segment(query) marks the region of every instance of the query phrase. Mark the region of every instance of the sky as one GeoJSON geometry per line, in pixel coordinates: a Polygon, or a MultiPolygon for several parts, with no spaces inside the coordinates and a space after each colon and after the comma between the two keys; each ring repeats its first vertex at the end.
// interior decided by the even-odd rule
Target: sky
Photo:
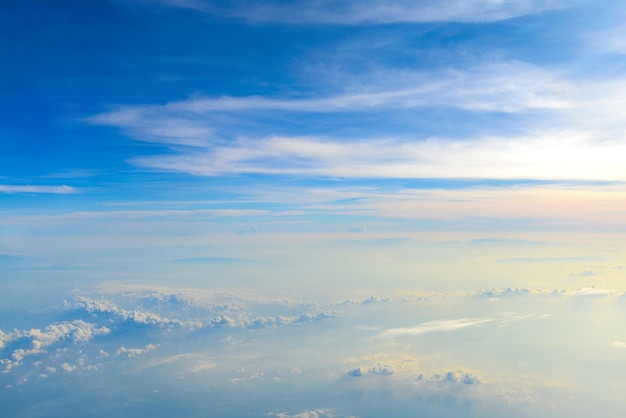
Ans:
{"type": "Polygon", "coordinates": [[[625,416],[626,372],[626,204],[626,5],[602,0],[331,0],[60,0],[4,1],[0,7],[0,415],[13,417],[146,416],[321,418],[326,417],[552,417],[625,416]]]}

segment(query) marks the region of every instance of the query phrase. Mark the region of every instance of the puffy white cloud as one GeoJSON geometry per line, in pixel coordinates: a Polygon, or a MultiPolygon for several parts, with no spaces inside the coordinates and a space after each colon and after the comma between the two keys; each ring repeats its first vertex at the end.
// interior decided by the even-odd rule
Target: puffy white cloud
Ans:
{"type": "Polygon", "coordinates": [[[114,324],[120,325],[124,322],[147,326],[180,327],[191,331],[203,328],[246,328],[257,329],[298,323],[315,322],[335,318],[335,313],[322,310],[310,311],[310,303],[305,302],[299,303],[300,308],[306,311],[296,315],[255,315],[255,309],[281,311],[292,311],[291,304],[296,302],[283,299],[279,300],[264,300],[255,295],[248,298],[245,293],[235,294],[228,292],[209,294],[204,298],[187,290],[143,289],[131,292],[123,291],[110,295],[118,304],[104,298],[94,299],[82,296],[77,297],[74,305],[68,305],[69,309],[73,306],[78,310],[87,312],[96,317],[103,315],[102,319],[112,318],[114,324]],[[130,305],[131,303],[136,307],[132,310],[123,308],[117,305],[130,305]],[[181,318],[171,318],[177,315],[181,318]]]}
{"type": "Polygon", "coordinates": [[[0,330],[0,349],[4,348],[5,346],[5,342],[7,342],[11,339],[9,335],[2,330],[0,330]]]}
{"type": "Polygon", "coordinates": [[[509,288],[511,287],[503,289],[498,289],[494,288],[486,290],[482,290],[477,293],[478,296],[490,298],[494,298],[511,296],[520,295],[530,295],[533,291],[529,289],[520,288],[509,288]]]}
{"type": "Polygon", "coordinates": [[[157,345],[152,344],[148,344],[143,348],[126,348],[125,346],[121,346],[116,350],[115,355],[118,356],[125,356],[129,358],[144,354],[154,350],[157,348],[157,345]]]}
{"type": "MultiPolygon", "coordinates": [[[[69,323],[87,331],[89,326],[76,322],[56,323],[49,331],[54,337],[44,337],[46,329],[4,332],[0,336],[6,342],[0,367],[7,382],[28,386],[53,384],[61,379],[95,385],[111,379],[123,368],[140,380],[147,378],[163,394],[165,387],[177,390],[213,387],[221,394],[230,394],[244,386],[255,396],[264,396],[279,390],[304,396],[292,404],[266,409],[276,415],[295,416],[314,404],[303,393],[315,387],[314,396],[329,394],[334,416],[363,415],[347,406],[357,395],[363,404],[378,405],[381,399],[392,399],[405,407],[442,404],[450,398],[462,404],[479,400],[478,404],[490,405],[507,399],[502,393],[516,383],[528,392],[509,394],[514,404],[523,396],[541,398],[542,381],[558,381],[561,376],[534,364],[543,359],[541,349],[546,337],[567,330],[564,310],[571,308],[572,291],[553,298],[551,291],[526,287],[493,288],[485,291],[433,294],[411,297],[401,291],[379,294],[364,290],[353,296],[356,303],[299,301],[256,295],[234,297],[235,289],[221,289],[221,296],[200,290],[194,295],[183,289],[141,289],[137,287],[131,291],[94,292],[66,305],[60,313],[65,318],[78,315],[95,329],[105,327],[110,330],[105,338],[89,337],[71,329],[69,323]],[[29,353],[31,338],[53,344],[40,348],[50,353],[29,353]],[[416,338],[373,338],[386,330],[416,338]],[[134,311],[147,314],[136,318],[169,318],[170,322],[135,321],[134,311]],[[533,312],[545,309],[554,314],[549,321],[529,323],[543,316],[533,312]],[[203,326],[194,328],[175,325],[174,319],[185,325],[199,318],[203,326]],[[311,321],[326,321],[339,318],[328,325],[310,326],[311,321]],[[486,303],[485,298],[501,297],[500,301],[486,303]],[[23,376],[32,376],[29,385],[19,379],[23,376]],[[397,327],[414,321],[419,325],[413,327],[397,327]],[[444,338],[433,338],[436,332],[448,334],[444,338]],[[538,374],[537,382],[529,380],[530,374],[538,374]],[[384,299],[386,303],[361,303],[384,299]],[[44,373],[48,378],[32,379],[44,373]]],[[[608,346],[618,333],[613,329],[603,335],[608,346]]],[[[545,342],[561,349],[571,342],[556,340],[545,342]]],[[[593,303],[584,309],[604,309],[610,305],[593,303]]],[[[623,346],[614,341],[615,356],[623,346]]],[[[569,334],[570,340],[579,334],[569,334]]]]}
{"type": "Polygon", "coordinates": [[[15,361],[21,361],[24,357],[37,354],[45,353],[45,348],[61,342],[68,341],[74,344],[86,344],[95,337],[109,334],[111,330],[105,326],[101,326],[81,320],[76,320],[72,322],[63,322],[49,325],[43,329],[36,328],[22,331],[16,330],[10,333],[1,333],[4,348],[7,343],[17,342],[30,345],[30,348],[17,348],[12,351],[11,356],[15,361]]]}
{"type": "Polygon", "coordinates": [[[395,373],[392,367],[387,365],[383,365],[381,366],[374,366],[367,369],[361,367],[357,367],[349,370],[348,374],[355,377],[359,377],[365,374],[376,374],[378,375],[389,376],[395,373]]]}
{"type": "Polygon", "coordinates": [[[113,303],[105,299],[95,300],[80,296],[76,298],[75,307],[79,310],[83,310],[94,315],[103,314],[110,314],[122,321],[126,321],[143,325],[184,325],[182,321],[162,317],[155,313],[138,309],[129,310],[121,309],[113,303]]]}
{"type": "Polygon", "coordinates": [[[371,296],[367,298],[360,302],[363,304],[370,304],[380,302],[388,302],[389,300],[389,298],[385,298],[379,297],[373,295],[369,295],[371,296]]]}
{"type": "Polygon", "coordinates": [[[294,321],[295,322],[305,323],[308,322],[315,322],[333,318],[336,316],[332,313],[326,312],[322,312],[316,313],[306,312],[299,315],[294,321]]]}
{"type": "Polygon", "coordinates": [[[466,385],[471,385],[480,383],[480,379],[475,373],[458,370],[456,371],[449,371],[441,373],[437,373],[426,379],[426,381],[433,383],[460,383],[466,385]]]}
{"type": "Polygon", "coordinates": [[[436,383],[458,383],[468,385],[480,383],[481,379],[478,377],[478,373],[462,370],[450,370],[433,372],[428,370],[429,366],[421,364],[418,358],[405,354],[393,354],[379,353],[374,355],[366,356],[356,360],[354,359],[348,361],[356,365],[347,370],[346,374],[352,377],[358,378],[364,376],[387,376],[410,381],[426,382],[431,384],[436,383]]]}
{"type": "Polygon", "coordinates": [[[228,327],[232,328],[237,326],[237,324],[235,320],[226,315],[222,315],[220,316],[212,317],[209,323],[209,326],[219,328],[228,327]]]}
{"type": "Polygon", "coordinates": [[[336,417],[332,409],[327,409],[320,408],[299,412],[292,415],[288,413],[284,412],[276,413],[269,413],[265,415],[269,416],[274,416],[277,418],[332,418],[336,417]]]}
{"type": "Polygon", "coordinates": [[[44,350],[38,349],[17,349],[12,352],[11,356],[15,361],[20,362],[24,359],[24,357],[31,355],[38,354],[45,352],[44,350]]]}
{"type": "Polygon", "coordinates": [[[61,364],[61,369],[67,373],[71,373],[75,371],[77,368],[77,366],[76,365],[72,365],[66,362],[65,362],[61,364]]]}

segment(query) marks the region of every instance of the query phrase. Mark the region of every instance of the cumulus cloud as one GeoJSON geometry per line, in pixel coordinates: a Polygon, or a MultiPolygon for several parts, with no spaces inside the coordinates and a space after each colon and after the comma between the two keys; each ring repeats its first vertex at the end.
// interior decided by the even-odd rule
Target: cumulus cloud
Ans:
{"type": "MultiPolygon", "coordinates": [[[[87,347],[94,338],[112,333],[110,328],[81,320],[76,320],[72,322],[64,322],[52,324],[42,329],[35,328],[27,330],[17,330],[7,333],[0,333],[3,345],[0,349],[7,349],[10,358],[0,359],[0,363],[3,367],[2,373],[7,373],[19,366],[23,366],[25,358],[35,356],[42,356],[48,354],[48,349],[56,347],[55,354],[49,357],[52,361],[60,359],[67,350],[67,346],[87,347]]],[[[77,365],[70,366],[68,362],[57,366],[68,372],[74,371],[77,365]]],[[[87,368],[92,367],[84,365],[84,357],[78,357],[78,367],[87,368]]],[[[53,366],[47,364],[46,373],[54,373],[57,369],[53,366]]],[[[43,362],[39,360],[32,363],[36,367],[41,366],[43,362]]],[[[81,352],[82,348],[76,351],[81,352]]]]}
{"type": "Polygon", "coordinates": [[[184,325],[182,321],[167,318],[151,312],[138,309],[130,310],[121,309],[111,302],[105,299],[95,300],[79,296],[76,300],[75,305],[78,310],[83,310],[91,314],[111,314],[123,321],[146,325],[184,325]]]}
{"type": "MultiPolygon", "coordinates": [[[[537,373],[539,379],[554,381],[557,377],[533,364],[508,367],[510,359],[534,361],[533,348],[540,353],[542,341],[537,335],[550,335],[552,329],[565,334],[562,315],[554,321],[507,330],[497,327],[505,324],[516,326],[520,321],[540,317],[528,311],[564,303],[567,297],[546,297],[551,291],[535,291],[529,287],[490,289],[483,296],[480,291],[435,295],[424,300],[391,298],[385,303],[364,304],[359,302],[382,299],[376,294],[360,293],[353,303],[316,304],[311,301],[281,303],[282,299],[240,293],[235,305],[236,289],[220,289],[216,294],[206,290],[164,289],[136,286],[107,291],[94,290],[90,297],[82,296],[67,304],[61,313],[65,317],[77,315],[97,328],[104,326],[111,330],[104,339],[94,338],[85,343],[70,336],[42,349],[49,351],[49,355],[16,352],[20,359],[8,357],[1,362],[2,378],[23,388],[54,384],[62,379],[71,384],[101,384],[124,370],[140,381],[146,379],[165,396],[165,388],[197,390],[205,395],[204,387],[215,387],[219,397],[245,388],[254,398],[278,390],[297,399],[288,404],[265,404],[267,415],[276,417],[368,415],[362,412],[370,405],[377,406],[391,399],[403,408],[427,405],[434,408],[452,399],[460,404],[491,405],[505,399],[501,391],[510,390],[510,382],[524,387],[524,394],[509,394],[515,406],[521,396],[533,396],[542,383],[528,381],[528,374],[537,373]],[[152,324],[146,333],[117,332],[119,324],[136,324],[125,312],[149,313],[186,323],[197,314],[206,331],[195,333],[184,326],[152,324]],[[368,338],[386,330],[368,328],[367,333],[355,329],[364,324],[393,324],[400,319],[404,325],[408,318],[415,318],[417,327],[400,328],[399,335],[422,336],[414,341],[368,338]],[[442,341],[432,338],[433,333],[471,330],[483,326],[479,335],[449,335],[442,341]],[[308,326],[309,321],[330,321],[329,306],[339,312],[331,314],[342,318],[329,326],[308,326]],[[328,396],[330,410],[307,409],[318,404],[319,396],[328,396]],[[483,297],[511,296],[500,303],[486,303],[483,297]],[[523,312],[503,314],[494,309],[509,309],[527,307],[523,312]],[[206,324],[214,320],[222,324],[219,331],[206,324]],[[31,385],[18,380],[25,375],[31,376],[31,385]],[[359,397],[359,408],[350,408],[355,396],[359,397]],[[314,388],[311,398],[303,391],[314,388]],[[448,317],[453,310],[460,318],[448,317]],[[430,322],[425,318],[445,318],[430,322]],[[324,349],[333,346],[331,355],[324,349]],[[70,350],[56,353],[55,348],[70,350]]],[[[0,339],[8,342],[9,353],[14,352],[12,332],[2,332],[0,339]]],[[[557,339],[544,344],[561,348],[568,344],[557,339]]],[[[626,345],[614,340],[615,355],[626,345]]],[[[590,309],[603,308],[605,304],[590,304],[590,309]]],[[[31,351],[31,345],[17,348],[31,351]]]]}
{"type": "Polygon", "coordinates": [[[369,304],[383,302],[389,302],[390,300],[390,298],[385,298],[373,295],[370,295],[369,297],[361,301],[360,303],[365,304],[369,304]]]}
{"type": "Polygon", "coordinates": [[[209,293],[203,296],[197,292],[191,292],[187,290],[145,289],[138,289],[133,291],[121,290],[111,295],[122,304],[135,306],[134,309],[125,309],[105,298],[94,299],[82,296],[77,296],[73,306],[78,310],[86,312],[97,317],[102,314],[104,318],[113,318],[116,325],[125,322],[139,325],[165,327],[180,327],[191,331],[203,328],[245,328],[256,329],[300,323],[316,322],[335,318],[337,313],[324,310],[311,310],[311,304],[306,302],[298,303],[287,300],[265,300],[257,295],[248,295],[242,291],[238,292],[218,291],[209,293]],[[268,309],[278,311],[286,310],[292,311],[291,302],[305,311],[298,314],[258,315],[255,311],[253,305],[262,310],[268,309]]]}
{"type": "Polygon", "coordinates": [[[437,373],[426,379],[428,382],[435,383],[460,383],[466,385],[472,385],[480,383],[480,379],[475,373],[458,370],[456,371],[450,371],[441,373],[437,373]]]}
{"type": "Polygon", "coordinates": [[[536,295],[549,295],[556,296],[564,294],[567,290],[563,289],[540,289],[518,288],[506,287],[508,288],[494,288],[481,290],[476,293],[477,296],[491,299],[495,299],[503,297],[529,296],[536,295]]]}
{"type": "Polygon", "coordinates": [[[365,374],[375,374],[379,375],[388,376],[393,375],[394,371],[392,367],[387,365],[383,365],[381,366],[375,366],[368,368],[364,368],[360,366],[349,370],[348,374],[355,377],[359,377],[365,374]]]}
{"type": "Polygon", "coordinates": [[[390,354],[381,352],[376,354],[366,356],[356,359],[351,359],[347,361],[351,366],[346,373],[350,376],[355,377],[359,377],[367,375],[390,376],[405,377],[416,377],[420,372],[419,361],[416,357],[406,354],[390,354]]]}
{"type": "Polygon", "coordinates": [[[17,330],[10,333],[2,333],[4,346],[9,342],[20,340],[30,341],[33,350],[40,350],[63,340],[69,340],[74,343],[83,344],[88,342],[97,336],[109,334],[111,330],[105,326],[98,327],[97,325],[81,320],[76,320],[72,322],[64,322],[50,325],[43,329],[33,329],[21,331],[17,330]]]}
{"type": "Polygon", "coordinates": [[[347,375],[354,378],[360,378],[366,376],[392,377],[398,379],[407,379],[410,381],[424,383],[431,385],[448,383],[452,384],[473,385],[480,383],[482,380],[476,372],[464,370],[451,370],[432,372],[424,369],[417,358],[406,354],[400,355],[392,355],[383,353],[379,353],[356,360],[350,360],[350,362],[357,365],[350,368],[346,371],[347,375]]]}
{"type": "MultiPolygon", "coordinates": [[[[8,373],[17,367],[21,367],[27,357],[37,357],[34,367],[39,367],[47,354],[49,362],[42,366],[63,370],[69,373],[78,370],[96,370],[102,362],[109,362],[121,358],[132,358],[153,350],[158,346],[151,342],[143,347],[130,347],[126,344],[114,348],[106,345],[91,344],[96,337],[108,335],[112,338],[142,337],[147,332],[168,339],[176,332],[186,335],[205,329],[219,328],[228,329],[258,329],[312,323],[332,319],[338,315],[334,312],[316,308],[309,302],[298,303],[285,299],[275,300],[252,294],[248,295],[243,291],[210,291],[204,299],[199,293],[188,290],[158,290],[150,288],[113,289],[107,297],[101,295],[97,297],[76,296],[73,302],[65,301],[63,311],[65,316],[80,317],[72,321],[64,321],[51,324],[43,328],[8,331],[0,330],[0,354],[7,357],[1,359],[2,372],[8,373]],[[88,365],[84,352],[97,362],[88,365]],[[277,315],[259,314],[267,311],[276,311],[277,315]],[[47,353],[49,348],[56,349],[53,354],[47,353]]],[[[48,376],[55,373],[50,370],[43,370],[48,376]]],[[[205,366],[199,365],[198,372],[205,366]]]]}
{"type": "Polygon", "coordinates": [[[129,358],[144,354],[151,351],[156,349],[158,347],[153,344],[149,344],[142,348],[126,348],[125,346],[121,346],[116,350],[115,355],[118,356],[124,356],[129,358]]]}
{"type": "Polygon", "coordinates": [[[336,417],[333,410],[331,409],[317,408],[319,409],[313,409],[296,413],[292,415],[286,412],[273,413],[273,412],[266,414],[268,416],[273,416],[277,418],[332,418],[336,417]]]}

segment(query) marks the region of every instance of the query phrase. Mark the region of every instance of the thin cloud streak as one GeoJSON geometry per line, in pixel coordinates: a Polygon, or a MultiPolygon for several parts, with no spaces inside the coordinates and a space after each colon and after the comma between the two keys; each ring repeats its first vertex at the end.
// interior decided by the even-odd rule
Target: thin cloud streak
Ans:
{"type": "Polygon", "coordinates": [[[372,73],[367,91],[349,86],[350,91],[322,98],[269,98],[257,96],[238,97],[196,98],[161,105],[122,106],[86,119],[88,123],[118,127],[133,139],[174,146],[176,151],[167,155],[141,156],[128,160],[133,164],[145,168],[168,171],[178,171],[201,176],[244,174],[290,174],[348,178],[448,178],[626,180],[626,171],[619,156],[626,153],[623,125],[625,84],[618,80],[591,82],[570,79],[556,71],[547,71],[522,62],[502,62],[464,71],[449,71],[443,76],[439,73],[372,73]],[[481,114],[513,114],[529,119],[522,133],[505,128],[497,135],[469,135],[460,140],[423,134],[408,127],[392,135],[373,124],[370,137],[348,138],[339,135],[321,136],[282,134],[269,121],[286,117],[292,113],[302,113],[309,117],[321,117],[327,113],[343,114],[403,110],[431,109],[445,107],[481,114]],[[240,132],[240,126],[250,122],[257,125],[253,133],[240,132]]]}
{"type": "Polygon", "coordinates": [[[499,21],[561,8],[572,4],[562,1],[511,0],[503,1],[471,0],[451,0],[414,2],[406,0],[381,1],[377,0],[342,0],[338,1],[322,0],[303,0],[285,3],[276,1],[263,2],[253,1],[223,1],[219,2],[208,0],[157,0],[158,2],[199,11],[228,16],[259,22],[275,22],[293,24],[312,23],[346,25],[399,23],[406,22],[466,22],[471,23],[499,21]]]}
{"type": "Polygon", "coordinates": [[[437,320],[425,322],[414,327],[391,328],[384,331],[376,336],[377,339],[389,339],[404,336],[415,336],[430,333],[442,333],[451,332],[467,328],[478,327],[490,323],[494,323],[500,326],[508,326],[516,322],[531,319],[544,319],[550,316],[546,314],[540,315],[534,313],[526,314],[521,314],[510,312],[491,317],[462,318],[450,320],[437,320]]]}
{"type": "Polygon", "coordinates": [[[620,156],[626,154],[626,143],[596,144],[593,133],[564,131],[517,138],[485,138],[472,141],[457,141],[434,138],[419,142],[411,142],[394,139],[345,142],[333,139],[276,137],[260,140],[240,140],[226,146],[216,146],[206,151],[133,158],[130,162],[141,167],[170,171],[176,171],[203,176],[255,173],[268,174],[301,174],[328,177],[353,178],[460,178],[593,180],[626,181],[626,169],[620,156]]]}
{"type": "MultiPolygon", "coordinates": [[[[195,116],[205,116],[215,112],[254,112],[277,111],[322,113],[345,112],[359,112],[386,108],[397,109],[408,109],[438,106],[477,111],[491,111],[515,113],[533,109],[566,109],[582,105],[571,96],[572,86],[559,72],[544,69],[519,61],[483,63],[478,67],[463,69],[448,68],[430,72],[378,70],[357,78],[346,90],[324,97],[270,98],[259,96],[247,96],[243,97],[223,96],[215,98],[201,97],[159,105],[121,106],[108,112],[98,114],[86,119],[89,123],[125,127],[138,127],[146,119],[158,118],[166,122],[165,126],[180,126],[181,122],[188,121],[195,116]]],[[[187,135],[174,131],[173,136],[188,136],[207,135],[207,131],[197,128],[188,128],[187,135]]]]}
{"type": "Polygon", "coordinates": [[[182,219],[190,217],[206,217],[211,218],[234,217],[253,216],[269,213],[265,210],[245,209],[240,210],[236,209],[193,209],[191,210],[133,210],[91,211],[84,211],[56,214],[16,216],[7,219],[7,225],[13,222],[22,221],[26,222],[41,221],[86,220],[109,219],[132,219],[161,218],[170,217],[178,219],[182,219]]]}
{"type": "Polygon", "coordinates": [[[413,336],[430,333],[450,332],[465,328],[479,326],[494,321],[494,318],[460,318],[462,319],[448,320],[440,320],[425,322],[415,327],[403,328],[394,328],[386,330],[376,337],[386,339],[402,336],[413,336]]]}
{"type": "Polygon", "coordinates": [[[57,186],[41,185],[0,185],[0,193],[13,194],[22,194],[26,193],[41,194],[73,194],[80,193],[80,189],[64,185],[57,186]]]}

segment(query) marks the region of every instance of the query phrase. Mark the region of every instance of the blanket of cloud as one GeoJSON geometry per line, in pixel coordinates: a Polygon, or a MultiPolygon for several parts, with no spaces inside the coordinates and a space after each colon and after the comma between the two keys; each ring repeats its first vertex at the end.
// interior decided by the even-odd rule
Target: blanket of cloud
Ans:
{"type": "Polygon", "coordinates": [[[621,390],[626,382],[624,366],[626,335],[620,325],[626,318],[626,300],[622,292],[590,287],[577,290],[505,288],[458,294],[400,292],[321,303],[240,289],[207,290],[112,284],[77,291],[72,298],[38,312],[30,312],[23,328],[0,330],[1,399],[5,416],[84,416],[139,415],[323,417],[374,416],[495,416],[505,410],[508,416],[588,416],[600,407],[611,412],[606,416],[618,416],[626,410],[621,390]]]}
{"type": "Polygon", "coordinates": [[[0,416],[5,417],[411,417],[553,417],[626,416],[626,317],[626,79],[626,4],[607,0],[222,0],[4,0],[0,12],[0,416]]]}

